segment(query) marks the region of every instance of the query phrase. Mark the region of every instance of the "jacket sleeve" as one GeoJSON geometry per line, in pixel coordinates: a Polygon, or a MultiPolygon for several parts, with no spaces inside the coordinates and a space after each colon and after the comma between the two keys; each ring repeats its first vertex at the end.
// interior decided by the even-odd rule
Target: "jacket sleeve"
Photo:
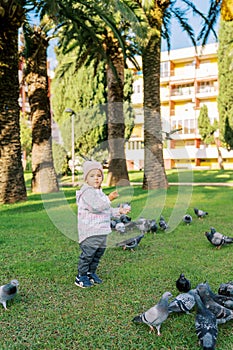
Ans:
{"type": "Polygon", "coordinates": [[[112,208],[111,206],[111,215],[115,217],[116,216],[120,216],[119,209],[120,208],[112,208]]]}

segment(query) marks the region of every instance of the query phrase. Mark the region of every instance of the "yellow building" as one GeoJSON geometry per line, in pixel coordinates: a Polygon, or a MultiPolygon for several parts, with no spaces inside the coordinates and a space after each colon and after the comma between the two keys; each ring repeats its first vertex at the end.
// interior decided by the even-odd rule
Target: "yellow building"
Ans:
{"type": "MultiPolygon", "coordinates": [[[[198,117],[200,112],[200,108],[205,104],[208,108],[208,113],[211,123],[219,119],[217,104],[218,88],[217,44],[209,44],[203,48],[199,47],[196,53],[193,47],[175,50],[173,50],[169,53],[165,52],[161,52],[161,67],[160,88],[161,110],[162,127],[163,131],[168,132],[175,129],[182,128],[182,130],[172,135],[172,140],[164,140],[164,156],[165,166],[167,169],[176,167],[191,168],[211,168],[213,169],[218,167],[218,154],[216,145],[204,145],[198,132],[198,117]]],[[[143,80],[142,72],[134,71],[134,92],[132,96],[132,102],[135,109],[136,116],[134,129],[130,139],[126,144],[126,156],[129,169],[139,169],[143,168],[144,153],[143,148],[143,80]]],[[[224,169],[233,168],[233,151],[229,152],[227,150],[220,147],[221,152],[224,160],[224,169]]],[[[138,57],[139,65],[142,59],[138,57]]]]}

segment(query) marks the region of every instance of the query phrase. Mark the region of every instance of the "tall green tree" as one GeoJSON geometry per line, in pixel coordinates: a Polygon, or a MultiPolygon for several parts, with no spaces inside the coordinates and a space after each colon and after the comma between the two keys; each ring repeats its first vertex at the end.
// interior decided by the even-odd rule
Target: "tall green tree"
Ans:
{"type": "Polygon", "coordinates": [[[232,25],[233,21],[233,0],[210,0],[210,4],[207,16],[208,20],[204,24],[200,32],[199,37],[202,41],[203,44],[205,44],[209,36],[211,26],[215,24],[221,14],[220,23],[219,38],[218,61],[219,83],[219,90],[218,105],[220,125],[220,139],[223,146],[225,145],[228,150],[233,149],[233,134],[232,105],[232,93],[233,89],[232,82],[232,45],[233,29],[232,25]]]}
{"type": "Polygon", "coordinates": [[[170,42],[171,20],[173,18],[177,20],[181,27],[187,34],[190,38],[194,46],[196,45],[194,31],[190,25],[188,19],[188,13],[190,11],[204,19],[203,15],[194,5],[192,1],[186,0],[181,1],[185,7],[181,8],[176,5],[176,1],[164,0],[155,1],[153,0],[140,0],[139,3],[147,21],[148,25],[147,38],[141,44],[144,91],[144,170],[143,189],[160,189],[167,188],[168,184],[165,171],[163,156],[162,132],[160,106],[160,70],[161,40],[163,36],[167,41],[168,49],[170,49],[170,42]]]}
{"type": "Polygon", "coordinates": [[[226,144],[227,149],[233,149],[233,66],[232,62],[233,50],[233,20],[225,21],[221,19],[220,24],[219,37],[218,60],[219,87],[218,104],[219,115],[220,123],[220,134],[221,140],[225,146],[226,144]]]}
{"type": "Polygon", "coordinates": [[[64,73],[64,65],[73,58],[69,55],[64,55],[61,51],[57,56],[58,62],[57,69],[55,72],[55,76],[52,82],[52,107],[55,119],[58,124],[62,134],[62,138],[67,152],[71,152],[71,121],[70,116],[65,113],[66,108],[70,108],[75,111],[76,115],[75,120],[75,151],[77,155],[80,154],[91,157],[93,151],[102,143],[107,140],[107,134],[106,115],[104,107],[106,103],[106,82],[103,64],[99,64],[96,68],[92,64],[87,67],[82,66],[77,71],[75,63],[77,52],[74,56],[73,64],[69,65],[69,67],[64,73]],[[61,71],[64,74],[60,75],[61,71]]]}
{"type": "Polygon", "coordinates": [[[216,133],[219,128],[219,124],[217,120],[215,120],[211,125],[211,123],[208,112],[208,107],[205,105],[203,105],[200,110],[200,113],[198,119],[198,127],[201,138],[206,145],[212,144],[215,143],[217,151],[218,157],[218,163],[219,169],[224,169],[223,163],[223,159],[220,147],[220,143],[218,138],[216,135],[216,133]]]}
{"type": "Polygon", "coordinates": [[[18,62],[18,31],[24,20],[25,13],[24,8],[26,1],[5,1],[1,0],[0,3],[0,127],[1,131],[0,142],[0,203],[11,203],[26,200],[26,188],[23,174],[22,157],[22,153],[20,141],[20,127],[19,123],[20,117],[20,110],[18,102],[19,96],[18,62]]]}

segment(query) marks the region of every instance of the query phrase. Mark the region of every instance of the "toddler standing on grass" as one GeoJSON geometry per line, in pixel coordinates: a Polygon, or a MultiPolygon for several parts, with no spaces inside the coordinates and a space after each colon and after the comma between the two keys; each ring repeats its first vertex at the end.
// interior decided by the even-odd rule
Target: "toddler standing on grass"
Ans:
{"type": "Polygon", "coordinates": [[[103,283],[96,273],[97,268],[106,248],[107,242],[107,235],[111,232],[110,221],[112,216],[116,216],[122,214],[126,214],[131,210],[128,208],[124,208],[120,207],[116,208],[112,208],[109,202],[119,196],[118,195],[117,191],[111,192],[109,196],[105,195],[101,188],[104,176],[101,163],[94,161],[85,161],[83,165],[83,176],[86,183],[82,186],[80,190],[76,192],[76,200],[78,207],[78,229],[79,241],[81,252],[78,263],[78,274],[75,280],[76,285],[82,288],[86,288],[91,287],[95,284],[103,283]]]}

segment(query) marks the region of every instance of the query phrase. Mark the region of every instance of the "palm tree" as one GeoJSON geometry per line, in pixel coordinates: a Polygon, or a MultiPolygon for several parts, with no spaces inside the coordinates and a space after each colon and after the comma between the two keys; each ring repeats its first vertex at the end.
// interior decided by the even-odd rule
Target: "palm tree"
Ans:
{"type": "MultiPolygon", "coordinates": [[[[0,181],[0,203],[13,203],[19,201],[26,200],[27,196],[25,183],[23,174],[22,157],[22,153],[20,139],[20,129],[19,122],[20,110],[18,101],[19,97],[19,90],[18,67],[19,63],[18,42],[18,31],[26,19],[26,14],[32,10],[37,6],[40,8],[41,2],[36,2],[33,0],[0,0],[0,90],[0,110],[1,138],[0,181]]],[[[45,6],[46,2],[42,0],[42,5],[45,6]]]]}
{"type": "Polygon", "coordinates": [[[20,111],[18,102],[19,94],[18,65],[18,30],[24,20],[24,9],[25,1],[20,1],[16,2],[12,1],[1,0],[0,3],[0,120],[1,132],[0,183],[0,203],[12,203],[25,200],[27,198],[24,178],[23,174],[22,155],[20,140],[20,127],[19,123],[20,115],[20,111]]]}
{"type": "Polygon", "coordinates": [[[106,66],[106,71],[108,95],[107,114],[108,138],[108,144],[110,157],[108,178],[107,182],[109,186],[114,186],[117,184],[125,184],[129,182],[124,148],[125,132],[123,105],[124,71],[126,55],[125,50],[125,37],[120,33],[127,30],[127,26],[122,20],[120,28],[118,16],[113,14],[115,11],[111,1],[104,1],[101,7],[102,12],[94,11],[91,7],[92,14],[92,18],[89,13],[90,9],[87,7],[81,18],[79,6],[69,10],[67,7],[63,6],[63,16],[71,20],[64,25],[62,38],[60,41],[60,45],[65,48],[70,47],[66,52],[70,52],[74,48],[79,48],[79,53],[77,57],[77,69],[83,64],[88,64],[93,61],[99,62],[101,60],[105,62],[106,66]],[[101,13],[105,13],[104,18],[101,13]]]}
{"type": "MultiPolygon", "coordinates": [[[[0,86],[0,114],[1,136],[0,185],[0,202],[5,203],[12,203],[22,200],[26,200],[26,189],[23,174],[23,170],[21,158],[20,131],[19,122],[19,113],[20,111],[18,102],[19,94],[18,67],[18,31],[25,19],[25,13],[37,7],[38,11],[42,16],[48,12],[56,19],[61,8],[57,7],[60,3],[72,9],[72,4],[77,2],[71,1],[50,1],[18,0],[17,2],[13,0],[0,0],[0,86]]],[[[97,9],[97,5],[102,2],[97,1],[79,0],[78,3],[84,6],[87,5],[90,10],[89,15],[90,21],[93,14],[92,7],[97,9]]],[[[111,27],[113,21],[107,20],[109,26],[111,27]]]]}
{"type": "MultiPolygon", "coordinates": [[[[205,22],[209,24],[209,20],[196,8],[192,1],[186,0],[181,0],[185,8],[176,6],[176,1],[166,0],[135,0],[134,3],[140,6],[141,12],[137,10],[137,14],[142,20],[144,24],[143,28],[145,28],[145,23],[147,23],[148,30],[146,31],[147,35],[146,40],[139,39],[141,49],[144,90],[144,168],[143,189],[166,189],[168,185],[164,166],[162,137],[160,107],[160,66],[161,40],[162,36],[167,42],[168,50],[170,50],[170,35],[171,19],[175,18],[178,22],[183,30],[188,34],[194,46],[196,46],[194,31],[188,22],[188,18],[187,14],[190,9],[193,13],[201,17],[205,22]]],[[[212,26],[210,22],[210,30],[212,30],[212,26]]]]}
{"type": "Polygon", "coordinates": [[[144,170],[143,189],[166,189],[168,186],[165,170],[163,156],[162,131],[160,108],[160,68],[161,40],[162,36],[167,42],[168,50],[170,50],[170,33],[171,19],[175,18],[183,29],[189,36],[194,46],[196,45],[194,31],[188,22],[187,11],[191,9],[194,13],[206,20],[204,16],[194,5],[190,0],[181,0],[186,8],[177,7],[175,1],[165,0],[141,0],[139,2],[142,10],[147,20],[149,28],[147,38],[141,45],[142,63],[144,86],[144,151],[144,170]]]}
{"type": "Polygon", "coordinates": [[[24,74],[26,83],[28,88],[29,106],[30,104],[32,127],[32,181],[31,185],[33,193],[44,193],[57,192],[59,189],[56,174],[53,163],[52,148],[51,121],[50,103],[48,93],[49,89],[48,85],[47,62],[47,49],[50,38],[47,34],[47,32],[51,27],[48,19],[44,18],[40,25],[31,27],[28,23],[25,23],[24,28],[24,43],[25,41],[24,55],[26,63],[26,68],[24,74]]]}

